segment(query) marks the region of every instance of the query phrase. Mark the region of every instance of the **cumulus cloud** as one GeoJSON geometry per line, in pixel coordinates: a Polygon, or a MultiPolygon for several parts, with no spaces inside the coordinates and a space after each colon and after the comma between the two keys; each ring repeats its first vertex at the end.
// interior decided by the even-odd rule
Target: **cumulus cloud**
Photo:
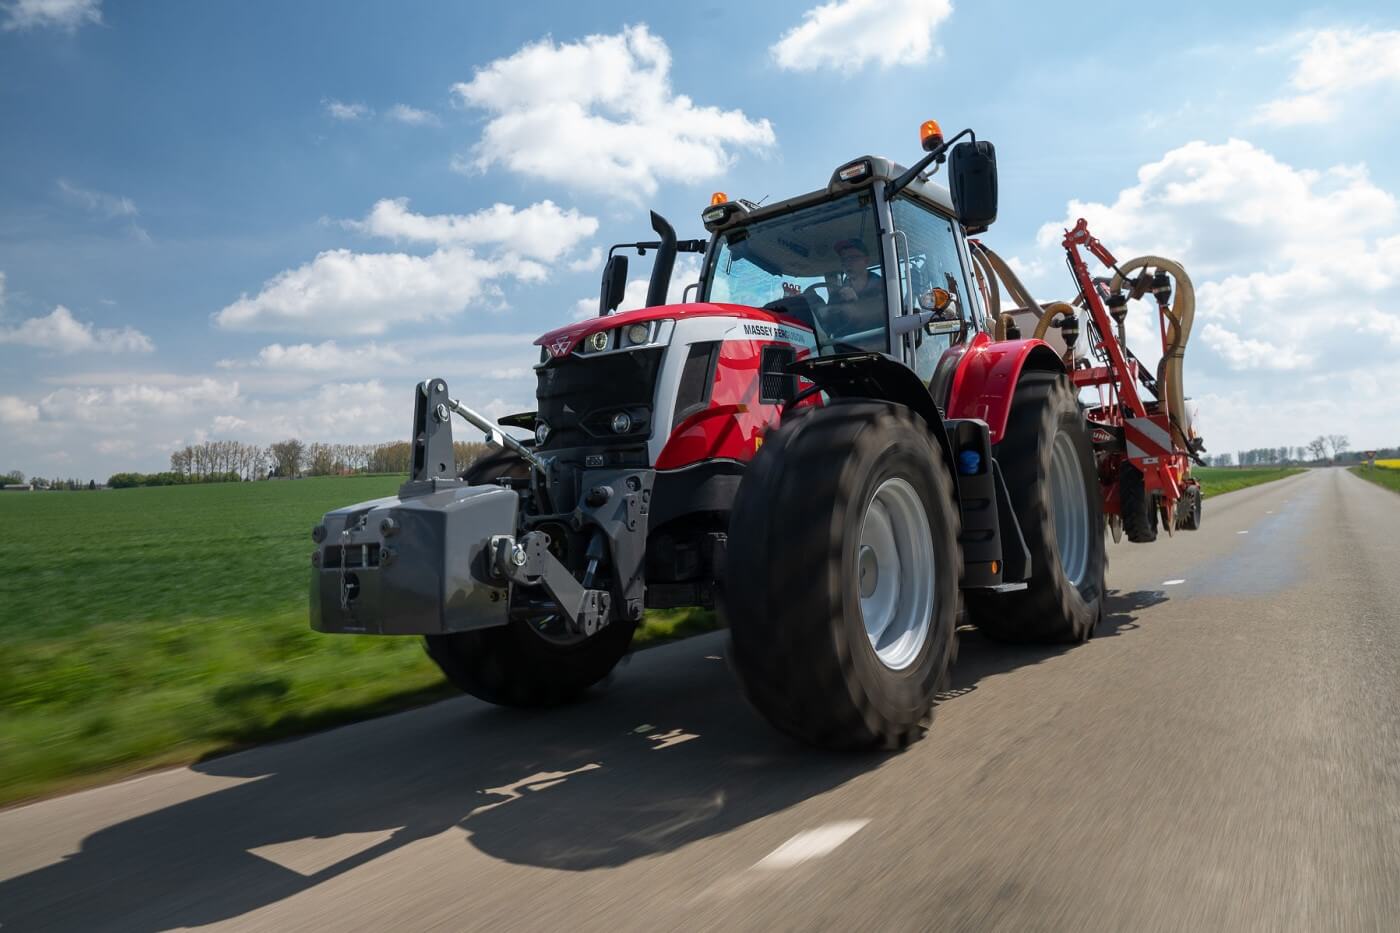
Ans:
{"type": "Polygon", "coordinates": [[[386,114],[389,119],[411,126],[440,126],[441,122],[437,115],[431,112],[400,103],[393,106],[386,114]]]}
{"type": "Polygon", "coordinates": [[[568,251],[597,232],[599,221],[572,208],[565,210],[547,200],[519,209],[501,202],[467,215],[453,214],[424,215],[409,211],[407,198],[378,200],[363,221],[347,221],[346,225],[361,232],[398,241],[428,243],[440,246],[500,246],[510,253],[534,259],[551,260],[568,251]]]}
{"type": "Polygon", "coordinates": [[[41,28],[54,28],[71,32],[84,25],[101,23],[101,0],[12,0],[2,6],[5,17],[3,29],[7,31],[41,28]]]}
{"type": "Polygon", "coordinates": [[[145,416],[170,416],[203,409],[211,405],[227,404],[238,400],[240,387],[237,381],[228,382],[207,378],[201,378],[180,386],[170,386],[135,383],[105,387],[67,387],[58,389],[42,397],[37,405],[45,418],[95,422],[117,422],[145,416]]]}
{"type": "Polygon", "coordinates": [[[751,119],[743,111],[696,105],[690,97],[674,92],[670,79],[671,55],[665,42],[640,24],[615,35],[592,35],[571,44],[544,39],[477,70],[471,81],[456,84],[452,89],[462,103],[491,114],[471,163],[478,171],[499,164],[526,176],[616,195],[639,197],[653,195],[662,181],[694,183],[720,174],[734,161],[736,149],[761,150],[774,144],[774,133],[767,119],[751,119]]]}
{"type": "Polygon", "coordinates": [[[123,352],[150,353],[155,347],[146,335],[130,327],[118,329],[95,328],[92,323],[78,321],[66,307],[59,305],[47,316],[30,318],[13,327],[0,329],[0,344],[13,344],[64,353],[73,353],[85,351],[118,353],[123,352]]]}
{"type": "Polygon", "coordinates": [[[934,40],[938,28],[954,12],[950,0],[836,0],[805,11],[802,22],[788,31],[769,50],[779,67],[793,71],[834,70],[850,73],[874,62],[882,68],[925,63],[938,51],[934,40]]]}
{"type": "Polygon", "coordinates": [[[12,395],[0,395],[0,424],[15,425],[21,425],[35,423],[39,418],[39,410],[36,406],[12,395]]]}
{"type": "Polygon", "coordinates": [[[498,294],[498,282],[505,278],[530,281],[543,279],[546,270],[536,262],[507,255],[487,260],[464,248],[443,248],[423,257],[402,253],[355,253],[344,248],[320,253],[312,261],[274,276],[253,296],[244,295],[212,316],[220,328],[242,331],[281,331],[335,335],[381,335],[402,324],[444,319],[477,300],[498,294]]]}
{"type": "Polygon", "coordinates": [[[1255,114],[1257,121],[1282,126],[1325,123],[1336,118],[1346,97],[1362,89],[1388,84],[1400,88],[1400,30],[1383,31],[1336,29],[1324,29],[1297,35],[1294,41],[1301,47],[1294,57],[1295,67],[1289,81],[1293,94],[1266,102],[1255,114]]]}
{"type": "Polygon", "coordinates": [[[348,103],[331,98],[321,101],[326,113],[334,119],[342,121],[357,121],[370,115],[374,112],[367,105],[357,102],[348,103]]]}
{"type": "Polygon", "coordinates": [[[389,364],[401,364],[405,362],[403,354],[393,347],[380,345],[373,342],[357,346],[343,347],[333,340],[327,340],[318,344],[305,343],[285,346],[275,343],[262,348],[254,359],[244,362],[233,360],[222,360],[217,364],[222,368],[257,368],[309,373],[359,371],[389,364]]]}
{"type": "MultiPolygon", "coordinates": [[[[1322,170],[1298,168],[1249,143],[1233,139],[1221,144],[1190,142],[1139,169],[1137,183],[1124,189],[1109,203],[1071,201],[1064,219],[1040,229],[1040,245],[1057,249],[1063,230],[1081,216],[1120,260],[1146,253],[1182,261],[1196,285],[1197,313],[1187,360],[1187,390],[1201,400],[1202,411],[1228,447],[1296,443],[1327,428],[1380,442],[1374,431],[1396,408],[1387,390],[1357,395],[1370,379],[1400,378],[1394,348],[1400,341],[1400,307],[1391,298],[1400,283],[1400,212],[1394,194],[1374,184],[1364,166],[1335,166],[1322,170]],[[1315,413],[1319,404],[1335,418],[1325,426],[1315,413]],[[1282,410],[1303,418],[1286,430],[1282,410]]],[[[1157,333],[1153,306],[1142,301],[1129,312],[1129,341],[1151,366],[1159,354],[1151,351],[1157,333]]]]}

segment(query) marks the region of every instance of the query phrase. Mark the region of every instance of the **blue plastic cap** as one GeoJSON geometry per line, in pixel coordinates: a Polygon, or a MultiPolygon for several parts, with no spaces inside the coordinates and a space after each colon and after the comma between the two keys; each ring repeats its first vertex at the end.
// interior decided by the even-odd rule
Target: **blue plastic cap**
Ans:
{"type": "Polygon", "coordinates": [[[981,461],[980,453],[975,450],[964,450],[959,453],[958,460],[958,470],[961,475],[973,475],[978,473],[980,469],[981,461]]]}

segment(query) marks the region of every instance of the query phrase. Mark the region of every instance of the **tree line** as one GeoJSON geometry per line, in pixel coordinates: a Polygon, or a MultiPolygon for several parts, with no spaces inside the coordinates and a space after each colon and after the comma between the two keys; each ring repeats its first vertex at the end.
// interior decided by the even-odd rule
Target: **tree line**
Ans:
{"type": "MultiPolygon", "coordinates": [[[[1333,463],[1361,463],[1364,459],[1364,451],[1353,451],[1347,435],[1334,434],[1318,436],[1304,446],[1265,447],[1205,457],[1209,466],[1224,467],[1240,466],[1245,467],[1333,463]]],[[[1383,448],[1376,451],[1377,458],[1384,459],[1400,456],[1400,448],[1383,448]]]]}

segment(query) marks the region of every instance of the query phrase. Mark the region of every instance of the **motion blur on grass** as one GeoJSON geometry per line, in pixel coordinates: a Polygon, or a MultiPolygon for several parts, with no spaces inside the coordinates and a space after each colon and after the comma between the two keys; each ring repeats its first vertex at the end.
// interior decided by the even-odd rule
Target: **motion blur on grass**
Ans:
{"type": "MultiPolygon", "coordinates": [[[[331,638],[309,630],[306,603],[312,528],[328,508],[394,493],[404,476],[382,475],[75,492],[6,493],[0,503],[0,636],[0,803],[89,783],[97,778],[160,764],[189,761],[211,752],[309,730],[453,694],[414,638],[331,638]]],[[[635,644],[680,637],[713,628],[713,615],[698,609],[650,613],[635,644]]]]}
{"type": "MultiPolygon", "coordinates": [[[[0,608],[0,803],[54,791],[154,765],[189,761],[208,753],[307,731],[453,694],[414,638],[340,638],[320,636],[308,628],[306,602],[312,527],[328,508],[394,493],[404,477],[383,475],[0,496],[0,608]]],[[[634,643],[638,646],[712,630],[716,619],[711,612],[684,609],[649,613],[634,643]]],[[[1214,468],[1197,470],[1207,496],[1292,475],[1297,469],[1214,468]]]]}

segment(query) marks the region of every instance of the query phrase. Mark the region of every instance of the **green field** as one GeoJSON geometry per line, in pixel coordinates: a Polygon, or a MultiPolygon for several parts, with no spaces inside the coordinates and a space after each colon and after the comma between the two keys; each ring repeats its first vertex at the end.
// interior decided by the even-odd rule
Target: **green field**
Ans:
{"type": "Polygon", "coordinates": [[[1388,467],[1383,467],[1378,464],[1375,468],[1368,468],[1363,466],[1351,467],[1350,471],[1360,477],[1390,490],[1400,493],[1400,468],[1388,467]]]}
{"type": "MultiPolygon", "coordinates": [[[[312,528],[327,509],[392,493],[403,477],[377,476],[130,489],[115,491],[0,494],[0,788],[0,803],[91,782],[101,777],[164,763],[188,761],[210,752],[311,729],[451,694],[416,639],[323,636],[308,629],[306,603],[312,528]]],[[[638,642],[682,636],[714,625],[710,613],[682,611],[650,614],[638,642]]]]}
{"type": "Polygon", "coordinates": [[[1192,475],[1198,479],[1202,486],[1203,496],[1207,498],[1213,496],[1259,484],[1273,481],[1303,472],[1302,468],[1264,467],[1257,468],[1217,467],[1199,467],[1193,469],[1192,475]]]}

